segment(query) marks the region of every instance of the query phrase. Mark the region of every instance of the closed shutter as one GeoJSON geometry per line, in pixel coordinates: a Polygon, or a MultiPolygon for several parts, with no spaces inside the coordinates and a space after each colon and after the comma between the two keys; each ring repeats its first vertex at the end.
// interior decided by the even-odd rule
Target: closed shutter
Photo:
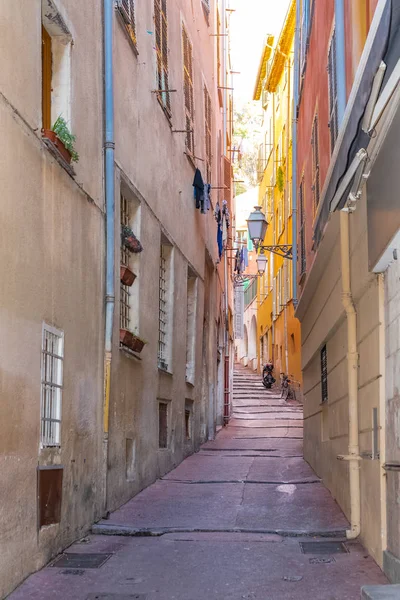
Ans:
{"type": "Polygon", "coordinates": [[[305,214],[304,183],[303,179],[300,184],[299,191],[299,197],[300,219],[299,244],[300,254],[299,252],[300,264],[300,276],[305,273],[306,269],[306,255],[305,232],[305,214]]]}
{"type": "Polygon", "coordinates": [[[158,96],[161,103],[169,116],[171,116],[171,108],[169,86],[168,63],[168,33],[167,10],[167,0],[154,0],[155,39],[155,45],[157,61],[157,88],[160,92],[158,96]]]}
{"type": "Polygon", "coordinates": [[[316,114],[314,118],[312,129],[312,136],[311,140],[312,148],[312,167],[313,183],[312,188],[313,194],[314,208],[314,212],[316,212],[319,204],[320,196],[320,189],[319,166],[319,143],[318,120],[318,115],[316,114]]]}
{"type": "Polygon", "coordinates": [[[134,44],[136,45],[137,40],[136,37],[135,9],[134,0],[116,0],[117,6],[127,26],[127,29],[134,44]]]}
{"type": "Polygon", "coordinates": [[[320,358],[321,362],[321,398],[322,402],[326,402],[328,399],[328,383],[327,360],[327,350],[325,344],[321,350],[320,358]]]}
{"type": "Polygon", "coordinates": [[[226,196],[230,198],[231,193],[232,171],[232,165],[230,161],[225,157],[224,158],[224,183],[226,196]]]}
{"type": "Polygon", "coordinates": [[[329,118],[330,116],[329,125],[330,131],[331,153],[333,152],[338,133],[338,117],[337,94],[337,84],[336,61],[336,34],[334,30],[331,41],[328,57],[328,64],[327,68],[328,72],[329,105],[329,118]]]}
{"type": "Polygon", "coordinates": [[[189,154],[193,156],[194,154],[194,134],[193,130],[194,126],[194,110],[193,87],[193,52],[192,45],[189,39],[188,35],[184,26],[182,26],[183,61],[184,81],[185,122],[186,136],[186,147],[189,154]]]}
{"type": "Polygon", "coordinates": [[[210,184],[212,179],[211,175],[212,161],[212,117],[211,98],[209,94],[206,86],[204,84],[204,100],[205,122],[205,149],[206,151],[205,155],[206,159],[206,182],[210,184]]]}

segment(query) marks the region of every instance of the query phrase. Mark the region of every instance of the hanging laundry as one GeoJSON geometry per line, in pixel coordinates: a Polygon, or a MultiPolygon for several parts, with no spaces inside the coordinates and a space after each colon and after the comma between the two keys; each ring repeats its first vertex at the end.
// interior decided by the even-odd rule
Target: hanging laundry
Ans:
{"type": "Polygon", "coordinates": [[[244,265],[246,269],[249,265],[248,254],[248,249],[245,245],[243,248],[243,253],[244,265]]]}
{"type": "Polygon", "coordinates": [[[217,201],[214,212],[214,217],[217,223],[220,224],[221,222],[222,215],[220,206],[219,201],[217,201]]]}
{"type": "Polygon", "coordinates": [[[222,229],[220,225],[218,225],[217,230],[217,242],[218,248],[219,256],[220,260],[222,255],[223,249],[223,236],[222,229]]]}
{"type": "Polygon", "coordinates": [[[226,200],[223,200],[222,207],[222,214],[225,218],[227,230],[230,226],[230,216],[229,211],[228,204],[226,200]]]}
{"type": "Polygon", "coordinates": [[[194,190],[194,195],[196,203],[196,209],[201,209],[202,212],[204,212],[204,184],[200,170],[196,168],[193,184],[194,190]]]}
{"type": "Polygon", "coordinates": [[[204,198],[204,213],[206,213],[211,207],[211,185],[209,184],[204,184],[204,188],[203,192],[204,198]]]}
{"type": "Polygon", "coordinates": [[[222,223],[222,238],[224,245],[227,241],[228,237],[228,227],[229,227],[226,216],[224,215],[223,214],[222,223]]]}
{"type": "Polygon", "coordinates": [[[235,261],[235,266],[234,270],[239,276],[240,274],[240,252],[239,248],[236,252],[235,261]]]}

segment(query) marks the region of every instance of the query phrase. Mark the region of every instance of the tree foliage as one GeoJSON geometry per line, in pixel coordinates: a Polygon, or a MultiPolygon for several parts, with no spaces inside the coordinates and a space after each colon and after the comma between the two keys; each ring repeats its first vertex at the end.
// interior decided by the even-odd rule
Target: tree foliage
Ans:
{"type": "Polygon", "coordinates": [[[235,149],[234,158],[234,171],[235,179],[239,180],[243,180],[244,183],[237,186],[236,191],[237,194],[242,193],[257,185],[257,167],[259,138],[261,130],[262,115],[259,103],[253,102],[249,102],[234,111],[234,122],[233,149],[235,149]]]}

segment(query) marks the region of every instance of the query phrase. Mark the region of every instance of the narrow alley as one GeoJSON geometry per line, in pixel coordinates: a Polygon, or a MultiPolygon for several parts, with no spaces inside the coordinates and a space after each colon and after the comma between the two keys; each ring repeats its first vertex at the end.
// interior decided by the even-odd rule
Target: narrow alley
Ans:
{"type": "Polygon", "coordinates": [[[92,528],[92,534],[71,546],[48,566],[30,577],[10,596],[10,600],[95,600],[178,600],[231,599],[285,600],[313,598],[317,600],[358,600],[363,585],[385,583],[386,579],[376,564],[357,541],[346,542],[345,532],[348,524],[341,511],[324,486],[302,457],[302,406],[293,401],[285,403],[280,397],[280,389],[265,390],[258,375],[238,365],[235,370],[233,413],[228,427],[221,430],[214,441],[210,441],[176,468],[92,528]]]}

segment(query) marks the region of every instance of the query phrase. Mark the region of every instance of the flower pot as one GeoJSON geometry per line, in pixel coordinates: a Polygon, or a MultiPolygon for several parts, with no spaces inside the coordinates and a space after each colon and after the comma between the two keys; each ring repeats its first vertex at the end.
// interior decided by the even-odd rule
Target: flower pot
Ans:
{"type": "Polygon", "coordinates": [[[63,143],[52,130],[46,129],[42,129],[42,137],[50,140],[64,160],[69,164],[71,164],[71,153],[67,149],[63,143]]]}
{"type": "Polygon", "coordinates": [[[120,329],[120,342],[134,352],[139,353],[141,352],[146,342],[138,337],[134,334],[128,330],[124,329],[120,329]]]}
{"type": "Polygon", "coordinates": [[[134,335],[133,334],[133,339],[131,348],[132,350],[133,351],[139,353],[142,351],[145,344],[145,342],[139,338],[134,335]]]}
{"type": "Polygon", "coordinates": [[[121,233],[121,238],[122,242],[130,251],[134,253],[138,253],[142,252],[143,248],[140,242],[129,227],[123,226],[121,233]]]}
{"type": "Polygon", "coordinates": [[[122,265],[120,267],[120,280],[122,284],[127,286],[129,287],[132,285],[136,278],[136,274],[131,271],[128,266],[122,265]]]}

